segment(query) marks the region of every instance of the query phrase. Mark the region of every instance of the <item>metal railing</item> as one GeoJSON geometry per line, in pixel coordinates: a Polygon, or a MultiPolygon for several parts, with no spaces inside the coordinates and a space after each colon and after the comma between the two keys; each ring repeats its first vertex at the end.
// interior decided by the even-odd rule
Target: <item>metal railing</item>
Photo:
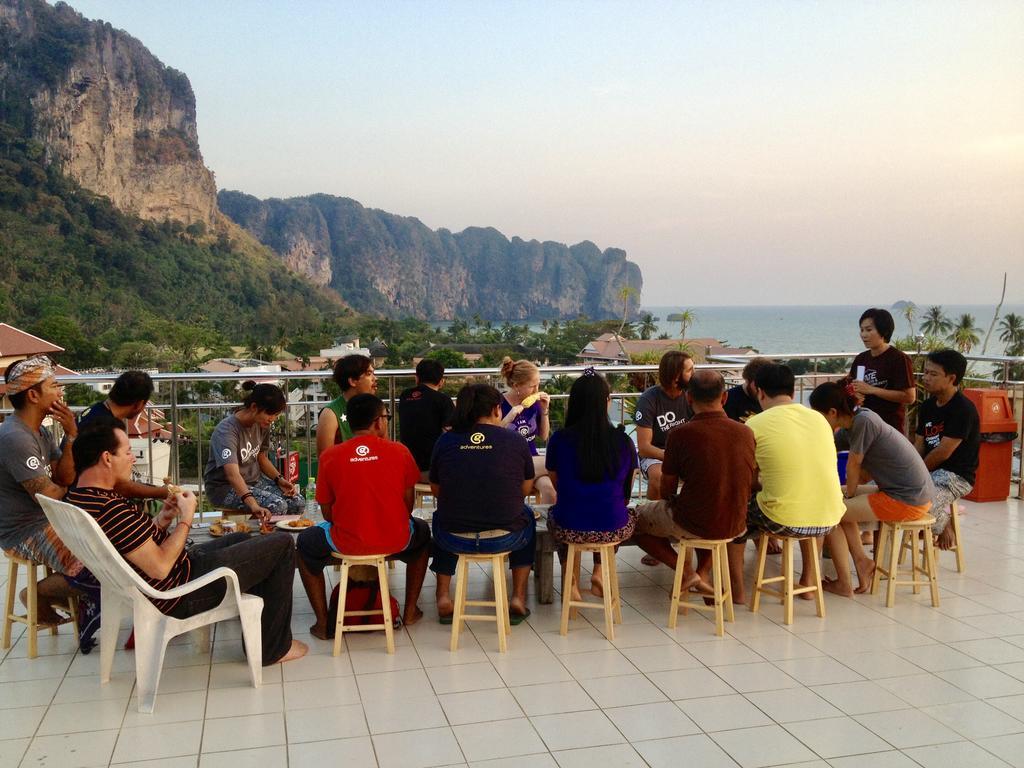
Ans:
{"type": "MultiPolygon", "coordinates": [[[[309,475],[315,464],[315,421],[329,397],[305,396],[290,400],[297,384],[304,384],[303,393],[312,388],[311,383],[330,380],[331,371],[238,373],[162,373],[154,375],[162,401],[146,407],[152,423],[154,410],[162,411],[171,434],[170,445],[169,475],[175,483],[193,486],[202,500],[203,486],[202,478],[207,456],[206,432],[241,403],[231,398],[210,399],[203,385],[251,380],[279,382],[290,402],[272,432],[272,457],[296,450],[309,475]],[[183,464],[186,453],[189,460],[183,464]]],[[[630,402],[641,394],[642,389],[630,385],[643,382],[629,376],[640,375],[648,376],[648,384],[656,378],[657,365],[647,364],[596,366],[612,385],[612,420],[632,426],[630,402]]],[[[778,360],[808,360],[812,369],[797,376],[796,398],[805,403],[811,389],[822,382],[840,377],[844,372],[819,371],[820,364],[827,360],[850,360],[856,353],[800,353],[794,354],[760,355],[778,360]]],[[[1024,363],[1024,357],[968,356],[971,362],[1002,364],[1004,376],[995,378],[972,377],[969,381],[1001,386],[1011,391],[1017,414],[1018,435],[1024,434],[1024,382],[1008,380],[1009,367],[1024,363]]],[[[388,403],[394,414],[400,390],[415,383],[412,369],[382,369],[376,371],[379,396],[388,403]]],[[[447,369],[445,376],[448,384],[459,385],[468,379],[496,383],[500,377],[498,368],[447,369]]],[[[749,357],[716,357],[698,367],[723,371],[729,381],[739,381],[739,372],[749,357]]],[[[586,366],[543,366],[540,373],[545,382],[559,376],[578,377],[586,366]]],[[[112,381],[117,375],[107,373],[58,377],[62,383],[92,384],[112,381]]],[[[154,444],[163,441],[148,434],[149,482],[161,483],[162,477],[153,477],[154,444]]],[[[565,392],[552,394],[553,403],[563,403],[569,396],[565,392]]],[[[557,413],[553,411],[552,429],[558,429],[557,413]]],[[[389,428],[395,438],[396,420],[391,420],[389,428]]],[[[1023,498],[1020,480],[1017,476],[1018,498],[1023,498]]]]}

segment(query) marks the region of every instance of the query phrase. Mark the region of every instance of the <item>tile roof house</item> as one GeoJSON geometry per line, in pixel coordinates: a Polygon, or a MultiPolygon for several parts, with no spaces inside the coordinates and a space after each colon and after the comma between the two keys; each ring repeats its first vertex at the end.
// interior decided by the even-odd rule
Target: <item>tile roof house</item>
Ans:
{"type": "MultiPolygon", "coordinates": [[[[3,375],[9,366],[15,363],[38,354],[54,355],[63,352],[64,348],[8,324],[0,322],[0,403],[5,408],[9,408],[11,404],[5,399],[6,387],[3,383],[3,375]]],[[[77,375],[77,372],[57,364],[56,369],[57,375],[77,375]]]]}
{"type": "Polygon", "coordinates": [[[620,338],[614,333],[606,333],[589,342],[577,356],[582,364],[624,364],[639,356],[658,355],[670,350],[681,349],[691,354],[696,363],[705,363],[708,356],[754,356],[757,352],[748,348],[736,348],[723,345],[715,338],[669,339],[644,340],[620,338]]]}

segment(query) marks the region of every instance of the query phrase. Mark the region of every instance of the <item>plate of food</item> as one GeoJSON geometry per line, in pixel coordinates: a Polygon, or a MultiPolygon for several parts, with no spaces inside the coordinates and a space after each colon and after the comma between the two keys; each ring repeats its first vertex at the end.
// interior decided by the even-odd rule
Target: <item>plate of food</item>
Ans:
{"type": "Polygon", "coordinates": [[[302,517],[286,520],[281,520],[276,523],[278,529],[294,532],[300,531],[315,525],[314,521],[308,518],[300,518],[302,517]]]}
{"type": "Polygon", "coordinates": [[[239,532],[244,533],[249,533],[253,529],[244,521],[237,521],[222,519],[211,524],[208,529],[211,537],[219,537],[227,534],[239,532]]]}

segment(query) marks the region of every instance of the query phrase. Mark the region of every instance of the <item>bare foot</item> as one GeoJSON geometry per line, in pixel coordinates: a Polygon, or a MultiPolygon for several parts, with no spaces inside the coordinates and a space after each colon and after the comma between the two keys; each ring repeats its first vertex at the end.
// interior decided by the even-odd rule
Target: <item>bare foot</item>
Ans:
{"type": "Polygon", "coordinates": [[[528,615],[528,611],[523,600],[512,598],[509,601],[509,610],[510,614],[523,615],[528,615]]]}
{"type": "Polygon", "coordinates": [[[838,579],[834,580],[830,579],[822,579],[822,585],[823,589],[828,592],[846,597],[852,597],[854,593],[852,586],[847,587],[843,587],[840,583],[838,579]]]}
{"type": "Polygon", "coordinates": [[[331,639],[325,624],[316,623],[310,627],[310,634],[318,639],[325,640],[331,639]]]}
{"type": "Polygon", "coordinates": [[[439,618],[444,618],[452,616],[454,612],[454,606],[450,598],[439,598],[436,603],[439,618]]]}
{"type": "MultiPolygon", "coordinates": [[[[804,592],[796,596],[797,598],[805,600],[814,600],[815,596],[813,592],[804,592]]],[[[799,583],[799,587],[806,587],[813,586],[813,584],[805,583],[801,580],[799,583]]]]}
{"type": "Polygon", "coordinates": [[[688,592],[699,584],[701,581],[700,575],[695,572],[688,574],[684,572],[681,584],[681,593],[688,592]]]}
{"type": "Polygon", "coordinates": [[[855,563],[858,576],[858,586],[854,591],[858,594],[863,594],[869,591],[873,580],[875,568],[874,561],[867,560],[860,563],[855,563]]]}
{"type": "Polygon", "coordinates": [[[307,654],[309,649],[305,643],[293,639],[290,647],[287,653],[279,659],[277,663],[282,663],[301,658],[307,654]]]}
{"type": "Polygon", "coordinates": [[[700,594],[714,596],[714,586],[701,578],[695,586],[695,590],[700,594]]]}
{"type": "Polygon", "coordinates": [[[660,561],[652,555],[646,554],[641,558],[641,563],[647,566],[656,566],[660,564],[660,561]]]}
{"type": "Polygon", "coordinates": [[[418,622],[423,616],[423,611],[418,608],[418,606],[414,606],[411,612],[408,608],[404,613],[402,621],[405,626],[409,626],[418,622]]]}
{"type": "Polygon", "coordinates": [[[772,555],[777,555],[782,553],[782,547],[778,538],[772,537],[768,537],[767,554],[772,555]]]}
{"type": "MultiPolygon", "coordinates": [[[[70,622],[70,618],[63,616],[56,611],[48,604],[40,600],[37,593],[36,621],[38,625],[57,626],[70,622]]],[[[23,588],[19,594],[19,598],[22,604],[27,608],[27,588],[23,588]]]]}
{"type": "Polygon", "coordinates": [[[957,544],[956,543],[953,528],[951,522],[950,522],[939,536],[935,540],[935,545],[942,550],[948,550],[957,544]]]}
{"type": "Polygon", "coordinates": [[[734,605],[746,605],[747,601],[745,594],[733,592],[732,601],[734,605]]]}
{"type": "Polygon", "coordinates": [[[592,578],[590,591],[594,596],[599,597],[603,597],[603,585],[601,580],[592,578]]]}

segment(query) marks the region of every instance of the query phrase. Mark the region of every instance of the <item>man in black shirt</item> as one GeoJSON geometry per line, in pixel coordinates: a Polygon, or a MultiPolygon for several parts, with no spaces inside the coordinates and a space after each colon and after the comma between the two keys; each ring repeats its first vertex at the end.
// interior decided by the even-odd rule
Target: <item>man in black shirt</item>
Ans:
{"type": "Polygon", "coordinates": [[[400,395],[398,407],[400,441],[409,448],[421,472],[420,482],[428,482],[428,474],[433,447],[437,439],[449,425],[454,408],[451,398],[439,391],[444,383],[444,367],[439,361],[427,358],[420,361],[416,367],[416,386],[405,390],[400,395]]]}
{"type": "Polygon", "coordinates": [[[761,407],[754,391],[754,381],[758,371],[773,363],[770,359],[762,357],[755,357],[748,362],[743,369],[742,374],[743,382],[728,389],[724,410],[730,419],[744,423],[752,416],[762,411],[761,407]]]}
{"type": "MultiPolygon", "coordinates": [[[[117,378],[106,400],[98,402],[89,407],[78,419],[78,426],[80,430],[88,426],[103,425],[121,429],[127,433],[127,422],[136,418],[143,412],[153,392],[154,387],[151,377],[143,371],[126,371],[117,378]]],[[[142,483],[137,472],[132,468],[131,480],[119,480],[115,490],[119,495],[132,499],[169,499],[170,495],[167,487],[163,485],[157,486],[142,483]]]]}
{"type": "Polygon", "coordinates": [[[930,396],[920,405],[915,445],[929,469],[937,492],[930,512],[936,521],[933,531],[938,537],[938,545],[945,550],[953,544],[950,505],[970,491],[975,480],[980,445],[979,419],[975,405],[958,390],[966,371],[967,362],[963,355],[951,348],[930,353],[924,366],[922,385],[930,396]]]}

